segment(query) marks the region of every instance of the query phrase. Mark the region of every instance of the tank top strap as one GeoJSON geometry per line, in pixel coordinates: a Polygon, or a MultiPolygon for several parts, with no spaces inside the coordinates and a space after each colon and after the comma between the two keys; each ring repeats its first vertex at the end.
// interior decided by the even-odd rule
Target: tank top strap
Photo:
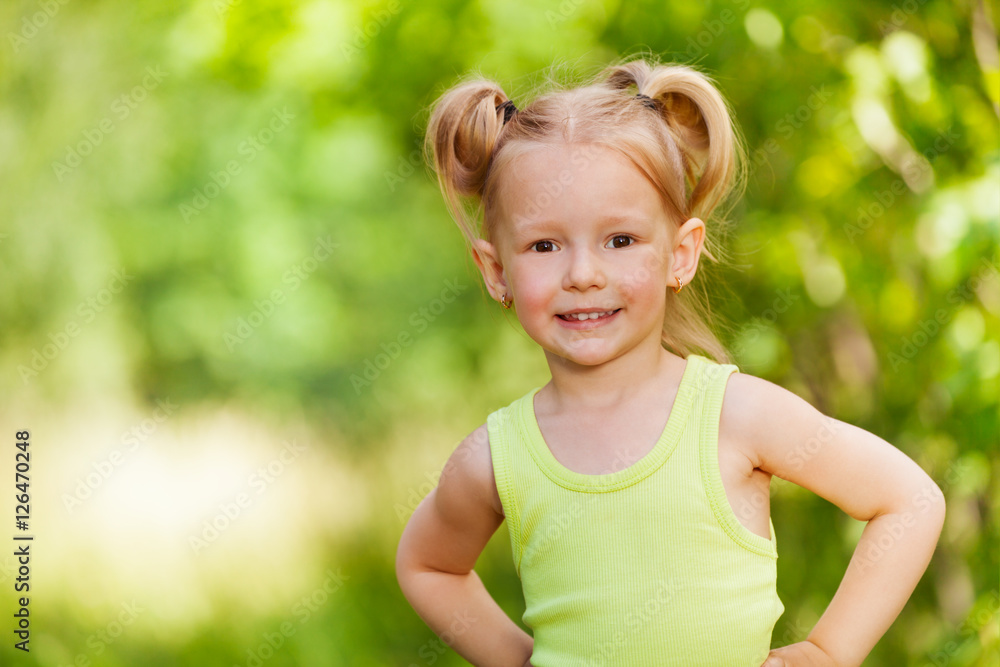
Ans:
{"type": "MultiPolygon", "coordinates": [[[[701,367],[700,386],[703,390],[698,393],[700,400],[696,407],[697,417],[700,423],[699,456],[702,482],[712,510],[724,531],[736,542],[751,551],[777,559],[776,543],[774,537],[773,522],[770,526],[771,538],[767,539],[751,531],[739,521],[727,496],[721,474],[719,457],[721,412],[730,376],[740,370],[735,364],[722,364],[698,355],[690,355],[698,358],[701,367]]],[[[752,508],[738,508],[742,511],[754,511],[752,508]]]]}
{"type": "MultiPolygon", "coordinates": [[[[517,456],[518,432],[515,420],[518,413],[518,404],[525,399],[523,397],[517,401],[490,414],[487,419],[488,437],[495,482],[509,532],[515,564],[519,567],[521,547],[518,537],[521,533],[521,520],[519,506],[515,499],[516,491],[514,481],[515,456],[517,456]]],[[[527,396],[532,396],[540,387],[532,390],[527,396]]]]}

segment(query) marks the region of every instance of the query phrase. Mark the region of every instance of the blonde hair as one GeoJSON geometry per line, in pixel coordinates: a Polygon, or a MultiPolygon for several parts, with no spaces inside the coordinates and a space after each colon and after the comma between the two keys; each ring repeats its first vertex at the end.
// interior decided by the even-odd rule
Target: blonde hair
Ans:
{"type": "MultiPolygon", "coordinates": [[[[711,216],[730,195],[742,192],[745,174],[745,149],[737,126],[732,122],[728,104],[707,76],[687,65],[672,64],[660,65],[641,58],[608,66],[588,85],[576,88],[561,88],[540,96],[504,122],[505,109],[501,105],[509,99],[499,84],[479,76],[450,88],[433,104],[424,144],[448,208],[470,246],[477,238],[492,239],[502,215],[504,176],[514,159],[544,144],[595,144],[616,150],[626,156],[658,190],[671,220],[678,226],[695,216],[707,224],[703,254],[718,264],[724,250],[718,239],[726,221],[711,216]]],[[[691,353],[705,354],[721,363],[729,363],[729,354],[709,325],[712,318],[702,280],[697,290],[689,288],[683,296],[666,290],[667,312],[661,337],[663,346],[684,357],[691,353]]]]}

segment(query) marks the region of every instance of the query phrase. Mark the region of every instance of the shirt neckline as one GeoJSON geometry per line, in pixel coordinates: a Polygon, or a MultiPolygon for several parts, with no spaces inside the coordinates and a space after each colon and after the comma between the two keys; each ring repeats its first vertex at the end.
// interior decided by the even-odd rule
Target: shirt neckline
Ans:
{"type": "Polygon", "coordinates": [[[604,474],[585,474],[568,469],[557,460],[546,443],[540,429],[534,407],[534,398],[541,386],[535,388],[522,400],[520,411],[520,425],[531,455],[537,465],[552,481],[570,490],[593,492],[614,491],[631,485],[643,479],[659,468],[672,453],[680,439],[693,402],[696,376],[701,370],[702,357],[689,353],[668,419],[655,445],[643,458],[624,469],[604,474]]]}

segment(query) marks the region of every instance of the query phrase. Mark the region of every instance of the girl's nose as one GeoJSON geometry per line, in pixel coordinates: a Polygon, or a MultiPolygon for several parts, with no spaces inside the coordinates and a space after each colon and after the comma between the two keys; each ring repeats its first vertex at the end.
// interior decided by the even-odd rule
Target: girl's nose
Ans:
{"type": "Polygon", "coordinates": [[[606,278],[599,258],[593,250],[585,248],[577,248],[570,251],[569,256],[569,264],[564,283],[564,287],[568,289],[576,289],[584,291],[592,287],[603,288],[606,284],[606,278]]]}

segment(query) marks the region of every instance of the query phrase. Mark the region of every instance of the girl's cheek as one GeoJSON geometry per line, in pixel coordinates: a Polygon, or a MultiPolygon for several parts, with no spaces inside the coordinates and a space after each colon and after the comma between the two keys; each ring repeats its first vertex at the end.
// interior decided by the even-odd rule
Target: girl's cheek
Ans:
{"type": "Polygon", "coordinates": [[[638,266],[631,267],[623,273],[619,289],[621,293],[625,298],[630,299],[634,298],[637,293],[649,287],[651,282],[657,274],[651,267],[655,268],[656,262],[653,260],[648,260],[638,266]]]}

